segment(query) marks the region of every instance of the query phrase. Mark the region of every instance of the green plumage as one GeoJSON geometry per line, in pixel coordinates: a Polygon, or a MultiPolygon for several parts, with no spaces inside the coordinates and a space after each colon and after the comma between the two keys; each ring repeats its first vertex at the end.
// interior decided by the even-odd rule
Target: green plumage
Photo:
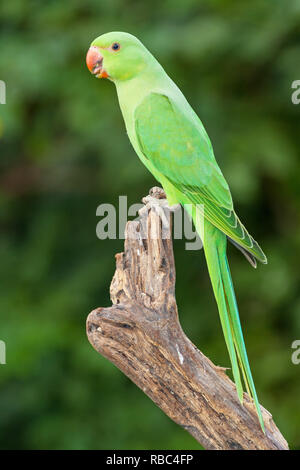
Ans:
{"type": "Polygon", "coordinates": [[[211,144],[200,120],[193,122],[186,117],[167,96],[156,93],[150,93],[135,110],[135,130],[143,155],[169,180],[169,185],[173,185],[178,190],[181,203],[194,203],[204,206],[204,216],[214,225],[252,254],[261,262],[266,263],[266,257],[257,243],[249,234],[238,218],[233,209],[233,204],[229,188],[222,173],[215,160],[211,144]]]}
{"type": "Polygon", "coordinates": [[[257,243],[248,232],[235,213],[229,187],[215,159],[211,143],[202,123],[181,92],[156,60],[142,44],[134,37],[125,33],[109,33],[96,39],[92,44],[103,50],[103,63],[110,79],[116,83],[119,101],[129,138],[141,160],[163,186],[170,205],[178,203],[185,205],[193,219],[197,230],[202,240],[210,277],[220,316],[221,323],[232,366],[232,370],[240,401],[244,400],[242,378],[249,394],[253,398],[261,426],[264,431],[264,425],[248,360],[239,318],[238,310],[226,253],[227,238],[231,239],[243,252],[254,265],[256,259],[263,263],[267,262],[265,255],[257,243]],[[107,52],[108,44],[118,42],[121,46],[119,55],[111,55],[107,52]],[[200,224],[196,216],[198,209],[204,217],[204,223],[200,224]]]}

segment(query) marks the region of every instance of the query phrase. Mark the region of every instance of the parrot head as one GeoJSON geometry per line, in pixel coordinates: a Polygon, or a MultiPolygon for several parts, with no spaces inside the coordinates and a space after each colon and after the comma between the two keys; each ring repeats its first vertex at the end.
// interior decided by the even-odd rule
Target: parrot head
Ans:
{"type": "Polygon", "coordinates": [[[98,78],[107,78],[113,81],[118,81],[127,80],[139,74],[149,64],[149,57],[152,57],[150,53],[136,37],[127,33],[121,32],[111,32],[97,37],[91,44],[86,57],[86,64],[91,73],[98,78]]]}

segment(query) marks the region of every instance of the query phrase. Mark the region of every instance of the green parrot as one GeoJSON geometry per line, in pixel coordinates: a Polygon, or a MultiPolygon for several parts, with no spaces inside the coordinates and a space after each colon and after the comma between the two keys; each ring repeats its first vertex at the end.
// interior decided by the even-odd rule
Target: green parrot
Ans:
{"type": "Polygon", "coordinates": [[[100,36],[93,41],[88,51],[86,59],[88,70],[98,78],[107,78],[115,83],[119,102],[129,139],[140,159],[162,186],[166,194],[169,205],[181,204],[190,213],[203,244],[209,273],[220,316],[221,324],[232,366],[232,370],[240,402],[243,402],[243,379],[247,392],[254,401],[261,427],[264,432],[264,424],[250,368],[242,332],[234,290],[226,253],[228,239],[241,251],[252,265],[256,268],[256,260],[267,264],[266,257],[259,245],[248,232],[235,213],[229,187],[216,161],[210,140],[201,121],[189,104],[183,94],[154,57],[136,37],[124,32],[111,32],[100,36]],[[200,211],[203,218],[197,217],[200,211]]]}

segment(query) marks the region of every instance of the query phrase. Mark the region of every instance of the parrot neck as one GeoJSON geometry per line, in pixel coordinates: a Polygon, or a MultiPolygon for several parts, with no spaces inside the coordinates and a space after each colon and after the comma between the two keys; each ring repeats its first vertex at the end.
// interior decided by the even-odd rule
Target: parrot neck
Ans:
{"type": "Polygon", "coordinates": [[[140,73],[134,77],[130,79],[122,81],[115,81],[120,107],[125,120],[134,112],[137,106],[143,99],[146,96],[151,92],[157,91],[161,92],[169,86],[171,81],[159,63],[153,58],[154,60],[150,62],[148,66],[140,73]]]}

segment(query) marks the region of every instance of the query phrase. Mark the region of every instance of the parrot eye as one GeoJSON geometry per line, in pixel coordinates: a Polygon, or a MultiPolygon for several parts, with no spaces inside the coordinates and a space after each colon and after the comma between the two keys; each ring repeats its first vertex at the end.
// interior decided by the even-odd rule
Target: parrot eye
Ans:
{"type": "Polygon", "coordinates": [[[120,44],[118,43],[113,43],[111,47],[113,51],[118,51],[120,48],[120,44]]]}

